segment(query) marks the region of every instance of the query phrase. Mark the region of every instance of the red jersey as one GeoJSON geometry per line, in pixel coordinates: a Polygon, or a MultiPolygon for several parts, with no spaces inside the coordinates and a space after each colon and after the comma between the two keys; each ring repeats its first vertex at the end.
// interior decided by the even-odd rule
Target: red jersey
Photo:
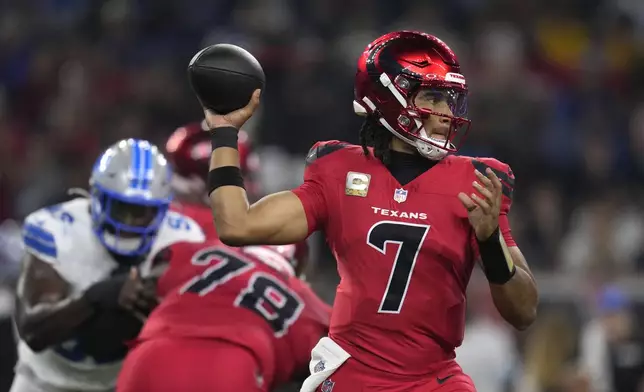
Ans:
{"type": "Polygon", "coordinates": [[[213,238],[216,236],[216,232],[214,224],[213,217],[210,207],[205,205],[199,204],[173,202],[170,207],[170,210],[178,212],[191,218],[197,222],[201,227],[208,238],[213,238]]]}
{"type": "Polygon", "coordinates": [[[405,375],[424,375],[439,367],[441,362],[455,358],[454,349],[461,344],[464,332],[467,286],[477,257],[476,240],[465,209],[457,197],[459,192],[473,193],[472,181],[476,181],[475,168],[482,172],[488,167],[492,168],[504,184],[500,228],[508,246],[514,246],[507,217],[510,207],[514,177],[509,166],[494,159],[448,156],[403,187],[377,158],[364,156],[362,147],[335,141],[316,143],[308,155],[304,183],[293,191],[300,199],[305,209],[310,232],[320,229],[325,231],[327,241],[337,261],[340,279],[333,310],[329,336],[357,360],[375,369],[405,375]]]}
{"type": "MultiPolygon", "coordinates": [[[[168,268],[171,272],[165,273],[161,276],[157,285],[157,292],[159,296],[163,297],[176,287],[183,283],[193,276],[194,272],[194,266],[190,265],[190,257],[171,257],[168,268]]],[[[211,210],[208,206],[200,204],[173,202],[169,208],[173,211],[179,212],[193,219],[202,229],[206,236],[210,240],[215,240],[218,238],[214,224],[211,210]]],[[[186,252],[183,247],[183,243],[179,243],[169,248],[170,254],[174,254],[177,249],[182,254],[186,252]]]]}
{"type": "Polygon", "coordinates": [[[182,281],[179,285],[165,283],[166,286],[176,286],[165,297],[161,303],[150,315],[139,337],[143,340],[158,337],[169,337],[173,336],[222,339],[245,347],[254,354],[262,367],[266,383],[270,385],[288,380],[294,372],[307,368],[311,350],[320,337],[327,333],[330,314],[330,307],[322,302],[303,282],[293,276],[291,264],[278,253],[267,247],[229,248],[216,239],[211,239],[201,244],[182,243],[174,247],[170,266],[163,278],[173,282],[182,281]]]}

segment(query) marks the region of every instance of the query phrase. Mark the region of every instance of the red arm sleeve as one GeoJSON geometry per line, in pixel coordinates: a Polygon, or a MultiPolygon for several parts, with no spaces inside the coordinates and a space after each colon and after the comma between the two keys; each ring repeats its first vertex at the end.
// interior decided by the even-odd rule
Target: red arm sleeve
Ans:
{"type": "MultiPolygon", "coordinates": [[[[473,161],[475,167],[484,174],[487,167],[492,169],[502,182],[502,203],[499,218],[499,228],[508,247],[518,246],[512,235],[508,217],[511,208],[514,189],[514,184],[515,178],[510,166],[495,159],[479,159],[473,161]]],[[[476,258],[479,258],[477,242],[475,236],[472,234],[471,243],[473,249],[474,249],[476,258]]]]}
{"type": "Polygon", "coordinates": [[[502,202],[499,220],[499,227],[501,232],[508,247],[512,247],[517,245],[514,239],[513,239],[509,222],[508,215],[510,211],[512,203],[512,198],[514,190],[514,183],[515,177],[509,165],[496,161],[499,164],[503,166],[505,170],[501,170],[499,174],[505,174],[505,176],[500,176],[503,188],[502,202]]]}

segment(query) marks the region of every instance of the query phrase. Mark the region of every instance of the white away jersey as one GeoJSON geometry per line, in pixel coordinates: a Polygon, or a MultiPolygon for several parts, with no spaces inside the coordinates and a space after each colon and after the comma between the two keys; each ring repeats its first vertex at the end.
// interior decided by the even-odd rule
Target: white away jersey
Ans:
{"type": "MultiPolygon", "coordinates": [[[[25,250],[45,262],[50,263],[63,279],[68,282],[72,290],[72,295],[78,295],[95,283],[109,277],[118,264],[100,242],[93,232],[88,199],[78,198],[71,201],[39,210],[29,215],[25,220],[23,231],[25,250]]],[[[107,363],[101,363],[79,351],[74,339],[35,354],[23,341],[19,342],[18,350],[19,358],[17,371],[25,375],[35,374],[38,383],[64,389],[88,391],[101,391],[113,389],[122,361],[107,363]],[[27,371],[21,372],[26,367],[27,371]]],[[[158,235],[147,258],[140,266],[141,275],[146,277],[150,272],[154,256],[161,250],[175,243],[182,242],[203,242],[205,237],[200,226],[190,218],[173,211],[169,211],[159,230],[158,235]]]]}

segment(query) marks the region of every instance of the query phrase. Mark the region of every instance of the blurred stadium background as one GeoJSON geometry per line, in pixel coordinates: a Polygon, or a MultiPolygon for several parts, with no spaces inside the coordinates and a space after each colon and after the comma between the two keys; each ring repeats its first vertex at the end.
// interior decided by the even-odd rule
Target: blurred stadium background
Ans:
{"type": "MultiPolygon", "coordinates": [[[[0,0],[0,306],[0,391],[9,390],[14,357],[11,328],[12,289],[19,266],[20,242],[14,239],[22,217],[45,204],[62,199],[67,188],[86,186],[91,164],[100,150],[121,137],[144,137],[162,145],[175,127],[200,118],[200,108],[187,86],[185,67],[196,50],[213,43],[226,42],[241,45],[256,55],[264,67],[268,81],[260,112],[248,126],[263,161],[260,177],[266,193],[299,185],[306,151],[316,140],[335,139],[356,142],[360,121],[351,111],[352,83],[356,59],[367,43],[383,32],[396,29],[418,29],[438,35],[457,51],[470,86],[470,116],[474,123],[463,154],[490,155],[509,163],[517,176],[517,189],[511,217],[515,236],[539,279],[543,305],[536,325],[519,335],[504,327],[494,315],[483,280],[476,275],[471,285],[469,329],[458,359],[476,381],[480,392],[632,392],[644,374],[643,314],[644,286],[644,209],[644,0],[187,0],[0,0]]],[[[337,280],[335,264],[320,238],[314,238],[317,264],[308,277],[323,296],[331,302],[337,280]]]]}

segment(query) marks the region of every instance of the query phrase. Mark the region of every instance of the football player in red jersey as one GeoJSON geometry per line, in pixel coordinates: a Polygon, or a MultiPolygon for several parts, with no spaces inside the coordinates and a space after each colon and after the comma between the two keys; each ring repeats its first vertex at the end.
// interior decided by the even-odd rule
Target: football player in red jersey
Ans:
{"type": "MultiPolygon", "coordinates": [[[[208,170],[211,151],[210,138],[204,130],[205,125],[205,121],[191,123],[176,129],[166,142],[166,155],[174,167],[175,175],[172,180],[172,185],[175,195],[175,200],[171,206],[172,210],[178,211],[194,219],[206,231],[214,227],[212,220],[212,214],[208,205],[208,198],[206,186],[206,174],[208,170]]],[[[245,182],[245,186],[251,198],[255,198],[259,193],[258,183],[254,177],[255,173],[259,170],[259,157],[254,151],[248,134],[241,130],[239,134],[238,146],[240,158],[240,166],[245,182]]]]}
{"type": "MultiPolygon", "coordinates": [[[[214,228],[208,232],[208,240],[193,247],[182,243],[172,248],[169,268],[159,281],[157,291],[164,298],[158,312],[152,314],[123,367],[118,384],[118,391],[208,390],[229,391],[262,391],[306,374],[311,350],[320,337],[327,333],[331,308],[321,301],[307,285],[298,278],[308,262],[308,247],[305,241],[292,245],[274,247],[256,246],[239,249],[228,248],[219,241],[214,228]]],[[[176,129],[166,144],[169,158],[181,178],[172,185],[181,196],[173,208],[188,214],[205,228],[212,226],[212,213],[206,204],[205,181],[199,177],[206,173],[210,154],[209,138],[198,123],[176,129]]],[[[257,158],[251,150],[247,135],[243,134],[238,143],[247,187],[256,187],[251,174],[257,169],[257,158]]]]}
{"type": "Polygon", "coordinates": [[[331,308],[321,301],[305,283],[296,277],[308,259],[306,244],[278,246],[251,246],[243,248],[229,248],[215,238],[201,244],[181,244],[174,248],[173,258],[191,261],[190,266],[173,272],[182,278],[183,283],[171,291],[149,317],[141,333],[125,361],[118,381],[117,390],[121,392],[208,391],[237,392],[266,391],[306,372],[311,350],[320,338],[327,333],[331,308]]]}
{"type": "Polygon", "coordinates": [[[535,281],[525,260],[512,237],[507,216],[511,207],[514,176],[508,165],[491,158],[476,158],[454,155],[470,126],[467,116],[467,85],[454,52],[439,38],[419,32],[403,31],[386,34],[370,44],[360,58],[355,83],[354,111],[366,118],[360,133],[362,147],[335,141],[315,143],[308,156],[304,183],[296,189],[271,195],[249,206],[240,173],[235,131],[250,117],[259,103],[260,90],[255,91],[247,107],[222,116],[206,111],[213,149],[210,165],[209,189],[215,224],[222,241],[232,245],[293,243],[301,240],[321,228],[336,258],[341,281],[337,290],[328,338],[323,338],[312,351],[311,374],[301,391],[348,392],[374,390],[401,391],[475,391],[474,385],[454,361],[454,349],[461,344],[464,332],[466,288],[475,264],[479,261],[487,277],[496,308],[505,320],[518,329],[525,329],[535,320],[538,297],[535,281]]]}

